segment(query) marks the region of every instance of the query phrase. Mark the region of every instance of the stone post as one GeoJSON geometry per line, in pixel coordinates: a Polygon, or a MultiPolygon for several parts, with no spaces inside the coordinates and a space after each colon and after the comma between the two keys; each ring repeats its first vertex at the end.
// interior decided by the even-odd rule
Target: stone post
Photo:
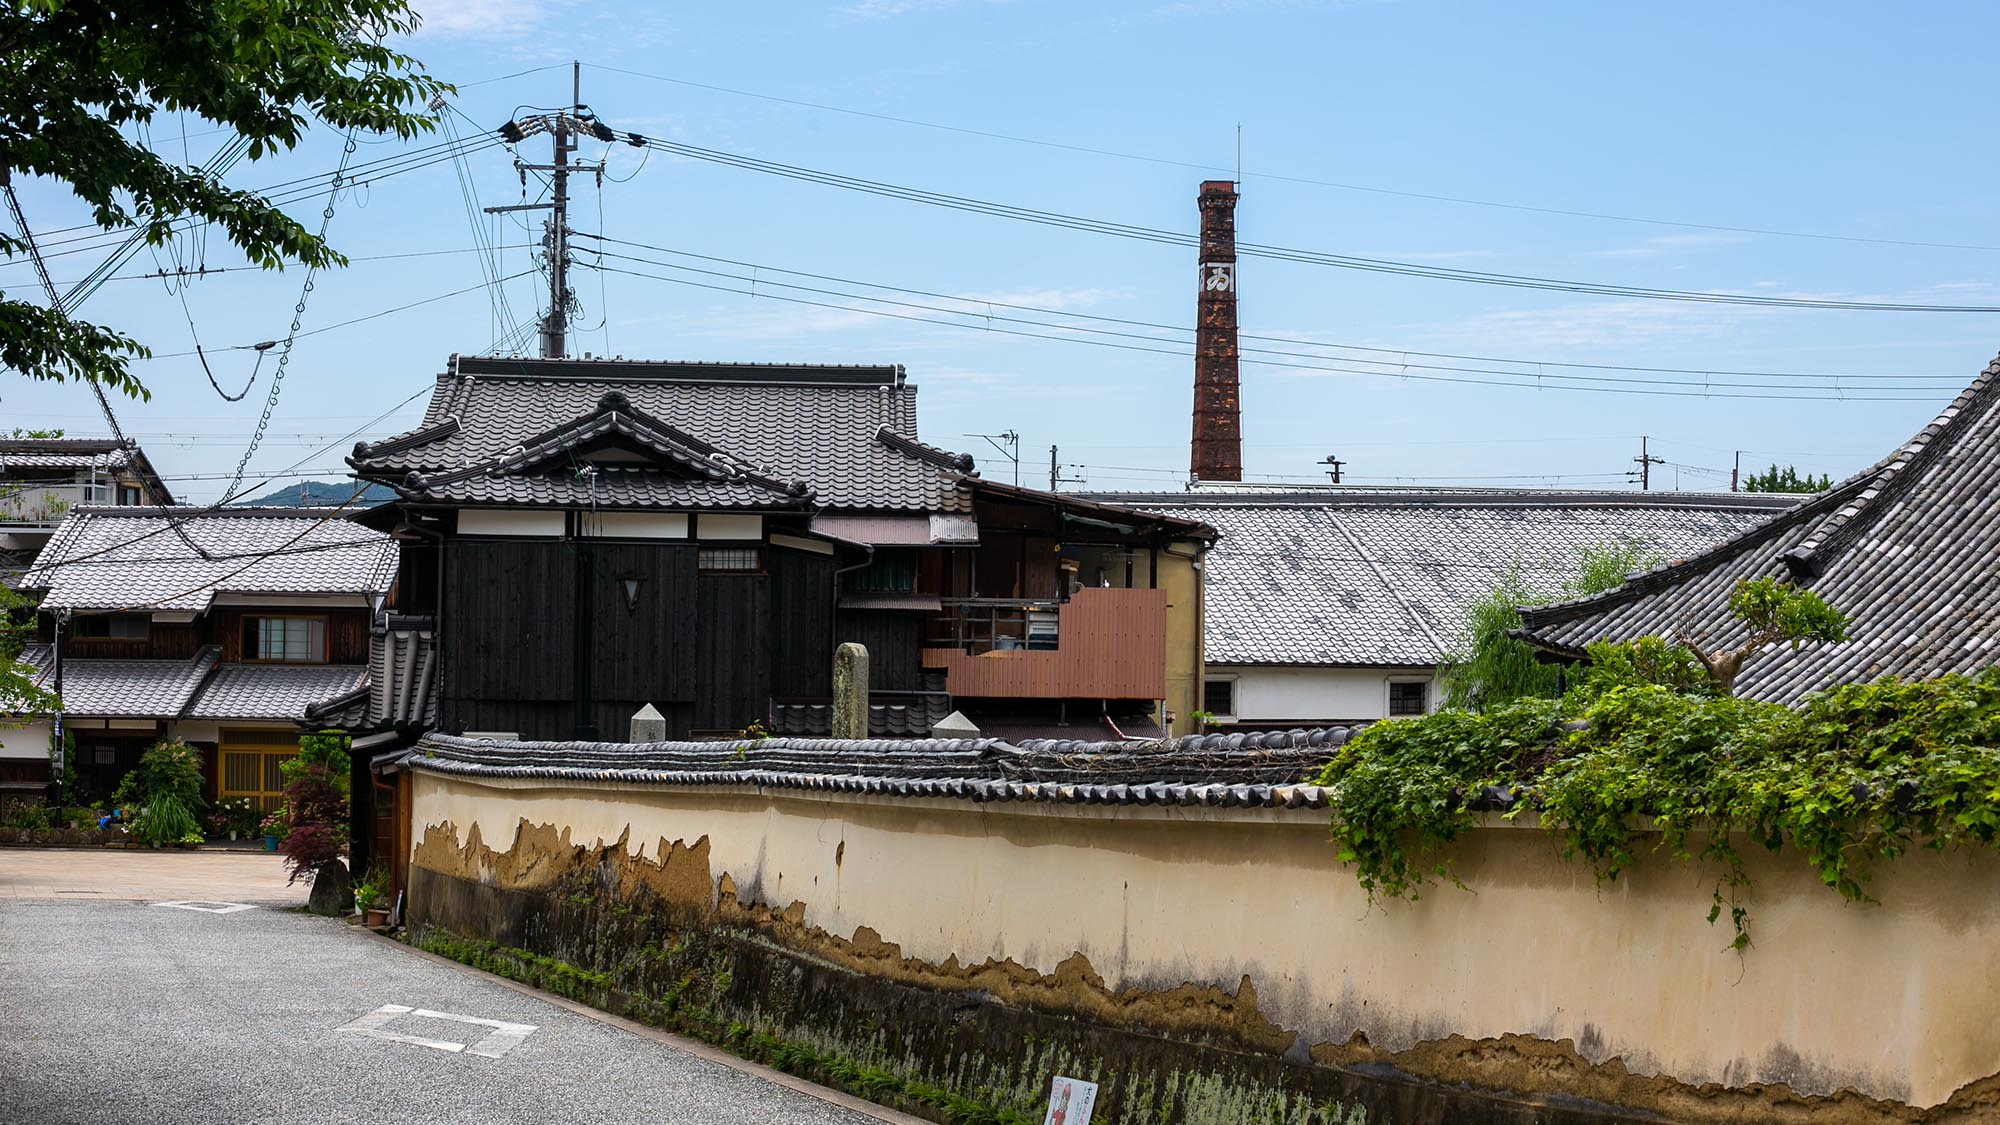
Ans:
{"type": "Polygon", "coordinates": [[[852,642],[839,644],[834,657],[832,735],[835,739],[864,739],[868,737],[869,701],[869,656],[865,645],[852,642]]]}
{"type": "Polygon", "coordinates": [[[629,723],[629,741],[633,743],[656,742],[665,741],[667,736],[667,727],[665,717],[649,702],[631,716],[629,723]]]}

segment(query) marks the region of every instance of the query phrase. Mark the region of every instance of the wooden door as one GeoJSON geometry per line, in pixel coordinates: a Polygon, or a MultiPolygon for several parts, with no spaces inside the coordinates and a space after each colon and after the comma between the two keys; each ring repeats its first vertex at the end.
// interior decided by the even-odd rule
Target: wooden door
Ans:
{"type": "Polygon", "coordinates": [[[283,731],[225,731],[221,733],[219,753],[221,763],[219,797],[223,799],[248,798],[260,813],[271,812],[283,803],[282,789],[284,784],[281,764],[298,756],[298,735],[283,731]]]}

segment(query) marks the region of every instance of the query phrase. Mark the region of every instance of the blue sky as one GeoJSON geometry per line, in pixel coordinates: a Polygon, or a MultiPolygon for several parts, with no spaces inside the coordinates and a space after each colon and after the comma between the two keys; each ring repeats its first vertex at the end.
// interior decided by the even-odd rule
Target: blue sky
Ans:
{"type": "MultiPolygon", "coordinates": [[[[1004,203],[1191,233],[1199,179],[1232,176],[1242,127],[1242,240],[1465,269],[1653,287],[1902,302],[1999,305],[2000,223],[1987,51],[2000,25],[1991,5],[1291,3],[1248,0],[1147,4],[861,0],[855,3],[674,6],[502,0],[421,4],[429,24],[408,46],[441,78],[466,84],[455,105],[483,126],[568,100],[568,59],[583,60],[583,98],[611,126],[757,158],[1004,203]],[[1025,143],[884,119],[889,116],[1046,143],[1025,143]]],[[[1655,469],[1655,486],[1722,487],[1733,455],[1844,476],[1916,430],[2000,349],[2000,315],[1766,309],[1574,295],[1247,259],[1239,269],[1245,332],[1387,352],[1262,343],[1314,368],[1244,366],[1245,469],[1253,478],[1313,480],[1322,456],[1338,454],[1353,481],[1621,486],[1644,433],[1669,466],[1655,469]],[[1754,379],[1824,397],[1790,403],[1701,396],[1730,378],[1608,371],[1616,379],[1682,380],[1679,398],[1436,381],[1464,363],[1405,352],[1508,358],[1507,371],[1586,372],[1579,364],[1812,374],[1754,379]]],[[[1049,445],[1091,489],[1177,488],[1185,469],[1192,364],[1184,356],[1028,338],[771,299],[784,269],[1063,313],[1191,325],[1196,272],[1192,250],[949,211],[694,161],[589,143],[620,182],[581,186],[571,226],[657,247],[756,264],[759,298],[591,269],[596,243],[579,239],[580,350],[644,358],[903,363],[922,389],[925,438],[976,453],[989,475],[1012,476],[973,433],[1019,432],[1025,483],[1046,482],[1049,445]]],[[[254,477],[293,468],[338,476],[350,429],[370,438],[406,428],[449,353],[486,350],[497,333],[455,167],[446,163],[370,185],[337,201],[330,238],[357,261],[317,282],[303,320],[307,331],[471,287],[472,292],[299,339],[254,477]]],[[[174,295],[159,280],[113,280],[82,309],[168,353],[221,348],[283,337],[303,278],[296,271],[211,274],[174,295]]],[[[153,400],[120,404],[121,419],[187,499],[213,499],[260,409],[276,352],[245,402],[224,403],[187,355],[138,363],[153,400]]],[[[9,378],[0,387],[0,422],[101,433],[86,390],[9,378]]],[[[332,169],[340,140],[321,129],[300,151],[235,169],[230,181],[250,188],[332,169]]],[[[521,185],[503,148],[465,160],[483,205],[520,202],[521,185]]],[[[38,231],[82,222],[81,210],[52,185],[25,184],[22,203],[38,231]]],[[[215,377],[234,392],[251,373],[249,351],[213,355],[215,377]]],[[[744,283],[606,258],[605,264],[741,289],[744,283]]],[[[96,259],[77,253],[52,260],[58,282],[80,278],[96,259]]],[[[31,291],[30,267],[0,263],[0,289],[31,291]]],[[[197,162],[221,139],[193,121],[185,146],[197,162]]],[[[517,314],[535,305],[532,274],[507,286],[517,314]]],[[[617,246],[616,251],[746,275],[753,271],[617,246]]],[[[182,125],[162,119],[152,143],[178,155],[182,125]]],[[[531,269],[526,248],[500,252],[503,275],[531,269]]],[[[361,144],[357,160],[390,155],[392,141],[361,144]]],[[[209,266],[240,264],[212,239],[209,266]]],[[[532,233],[501,225],[502,242],[519,246],[532,233]]]]}

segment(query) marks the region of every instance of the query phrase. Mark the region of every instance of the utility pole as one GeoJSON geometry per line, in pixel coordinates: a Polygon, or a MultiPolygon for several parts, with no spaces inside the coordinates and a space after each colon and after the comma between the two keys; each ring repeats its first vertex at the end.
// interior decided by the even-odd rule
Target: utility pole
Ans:
{"type": "MultiPolygon", "coordinates": [[[[571,114],[555,115],[553,132],[552,193],[553,211],[544,240],[549,259],[550,305],[540,333],[543,358],[559,358],[566,354],[566,328],[569,297],[567,282],[568,250],[567,204],[568,156],[576,148],[570,126],[571,114]]],[[[580,101],[580,63],[573,61],[573,80],[572,113],[580,101]]]]}
{"type": "Polygon", "coordinates": [[[1050,482],[1049,488],[1051,492],[1058,491],[1060,485],[1066,483],[1079,484],[1084,483],[1083,478],[1071,478],[1061,476],[1058,461],[1058,448],[1055,444],[1050,446],[1049,476],[1050,482]]]}
{"type": "Polygon", "coordinates": [[[53,801],[60,817],[62,813],[62,781],[66,770],[65,713],[62,701],[63,679],[63,635],[70,616],[69,609],[58,609],[54,615],[53,658],[53,688],[58,702],[52,725],[51,768],[51,785],[53,801]]]}
{"type": "Polygon", "coordinates": [[[1732,469],[1730,490],[1733,494],[1739,490],[1740,472],[1741,450],[1736,450],[1734,464],[1732,469]]]}
{"type": "MultiPolygon", "coordinates": [[[[604,164],[571,164],[569,157],[577,151],[579,137],[586,133],[608,143],[618,135],[589,112],[580,97],[580,62],[572,62],[572,102],[568,110],[547,114],[538,114],[507,122],[497,132],[511,147],[537,132],[548,132],[552,138],[552,163],[542,165],[524,163],[517,158],[515,164],[525,188],[529,171],[544,171],[550,173],[551,201],[482,208],[487,213],[550,210],[542,243],[549,279],[549,306],[540,326],[540,353],[543,358],[562,358],[567,352],[567,324],[573,297],[567,278],[570,257],[569,228],[567,222],[568,182],[571,172],[590,172],[597,176],[601,188],[604,164]]],[[[640,147],[646,142],[635,134],[627,134],[626,142],[640,147]]]]}
{"type": "Polygon", "coordinates": [[[1650,455],[1648,446],[1649,438],[1642,435],[1642,452],[1640,456],[1634,459],[1639,465],[1638,473],[1642,491],[1649,491],[1650,481],[1650,467],[1654,464],[1665,464],[1664,458],[1655,457],[1650,455]]]}
{"type": "Polygon", "coordinates": [[[1330,467],[1328,473],[1332,484],[1338,485],[1342,483],[1341,474],[1346,463],[1338,459],[1337,455],[1330,454],[1319,463],[1330,467]]]}

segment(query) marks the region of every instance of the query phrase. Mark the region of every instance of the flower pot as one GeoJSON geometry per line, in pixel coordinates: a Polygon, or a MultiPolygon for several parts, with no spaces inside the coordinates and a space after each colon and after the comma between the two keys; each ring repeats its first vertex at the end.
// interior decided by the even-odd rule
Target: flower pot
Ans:
{"type": "Polygon", "coordinates": [[[264,845],[264,850],[268,852],[276,852],[278,847],[279,838],[275,835],[266,835],[263,837],[264,845]]]}
{"type": "Polygon", "coordinates": [[[375,908],[371,907],[364,910],[363,919],[364,925],[372,927],[386,925],[389,913],[388,908],[375,908]]]}
{"type": "Polygon", "coordinates": [[[236,842],[239,837],[239,831],[232,829],[229,833],[229,838],[231,842],[236,842]]]}

